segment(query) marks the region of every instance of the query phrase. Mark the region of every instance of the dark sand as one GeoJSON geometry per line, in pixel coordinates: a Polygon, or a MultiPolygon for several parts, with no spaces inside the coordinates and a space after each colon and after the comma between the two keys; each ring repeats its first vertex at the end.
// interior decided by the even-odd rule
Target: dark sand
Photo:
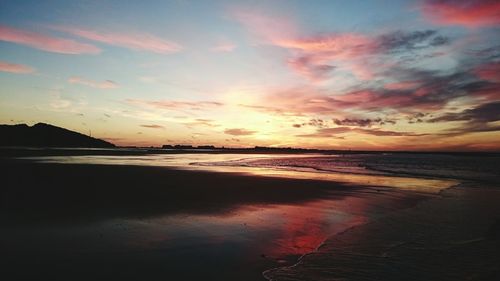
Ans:
{"type": "Polygon", "coordinates": [[[159,167],[45,164],[4,159],[0,162],[2,171],[0,244],[4,258],[2,275],[12,280],[263,280],[262,272],[271,268],[284,267],[266,272],[266,276],[275,280],[449,280],[494,280],[499,268],[499,243],[500,193],[493,189],[457,187],[444,192],[440,196],[376,187],[365,187],[322,181],[262,177],[233,174],[173,170],[159,167]],[[181,235],[199,232],[204,235],[173,240],[159,234],[153,229],[175,225],[180,215],[180,229],[186,223],[201,224],[222,218],[246,228],[237,216],[248,218],[243,211],[251,208],[283,212],[286,217],[299,220],[296,224],[286,224],[284,229],[294,228],[292,235],[303,237],[304,241],[294,241],[294,248],[290,252],[277,254],[267,248],[275,244],[275,234],[266,227],[280,222],[260,216],[254,221],[256,235],[246,235],[244,230],[209,243],[196,237],[210,237],[211,228],[195,224],[181,235]],[[320,213],[329,210],[354,219],[343,221],[338,228],[329,229],[324,226],[333,222],[329,219],[314,220],[314,214],[303,213],[294,206],[320,206],[307,209],[320,213]],[[290,267],[300,255],[311,251],[326,239],[325,243],[315,252],[304,256],[296,266],[290,267]],[[318,229],[327,229],[312,237],[307,236],[318,229]],[[346,231],[332,237],[335,232],[355,225],[346,231]],[[144,242],[148,247],[135,247],[144,242]]]}

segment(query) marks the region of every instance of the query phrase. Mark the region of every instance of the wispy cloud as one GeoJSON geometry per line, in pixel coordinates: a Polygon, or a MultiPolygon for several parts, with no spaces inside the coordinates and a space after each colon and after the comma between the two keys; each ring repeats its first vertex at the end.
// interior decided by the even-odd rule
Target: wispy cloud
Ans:
{"type": "Polygon", "coordinates": [[[488,63],[477,66],[474,71],[481,79],[487,80],[492,82],[496,82],[500,83],[500,62],[488,62],[488,63]]]}
{"type": "Polygon", "coordinates": [[[0,71],[5,72],[20,74],[27,74],[35,72],[35,69],[32,67],[26,65],[20,64],[16,64],[3,61],[0,61],[0,71]]]}
{"type": "Polygon", "coordinates": [[[185,126],[189,128],[197,127],[201,126],[206,127],[217,127],[221,125],[219,125],[214,123],[214,120],[208,119],[198,118],[194,120],[189,122],[184,123],[185,126]]]}
{"type": "Polygon", "coordinates": [[[337,135],[341,134],[350,133],[357,133],[376,136],[393,137],[411,136],[414,137],[421,136],[425,136],[429,134],[419,134],[411,132],[407,132],[391,131],[379,129],[368,129],[345,127],[335,127],[333,128],[319,128],[315,133],[298,135],[296,136],[301,137],[325,138],[334,137],[338,137],[337,135]]]}
{"type": "Polygon", "coordinates": [[[141,127],[153,129],[164,129],[165,127],[160,125],[152,124],[144,124],[139,126],[141,127]]]}
{"type": "Polygon", "coordinates": [[[385,66],[378,60],[382,57],[392,54],[413,52],[446,45],[449,43],[450,39],[439,34],[434,30],[423,30],[407,32],[399,31],[391,32],[376,36],[368,36],[363,34],[353,33],[334,33],[298,38],[291,38],[278,40],[274,42],[277,46],[289,49],[295,54],[294,58],[289,60],[288,64],[293,70],[311,80],[324,80],[330,78],[330,72],[338,65],[349,71],[360,80],[369,80],[375,78],[376,72],[385,66]]]}
{"type": "Polygon", "coordinates": [[[496,0],[426,0],[421,5],[421,9],[425,17],[434,23],[442,25],[458,25],[471,28],[489,26],[494,26],[500,24],[500,2],[496,0]]]}
{"type": "Polygon", "coordinates": [[[75,27],[55,26],[50,26],[52,29],[63,32],[94,41],[111,45],[135,50],[146,51],[162,54],[168,54],[178,52],[182,49],[181,45],[175,42],[164,39],[148,33],[135,33],[131,32],[125,33],[105,32],[75,27]]]}
{"type": "Polygon", "coordinates": [[[254,131],[238,128],[231,128],[233,129],[228,129],[224,130],[224,133],[227,134],[235,136],[243,136],[252,135],[256,133],[256,131],[254,131]]]}
{"type": "Polygon", "coordinates": [[[437,117],[428,120],[428,122],[439,122],[462,121],[467,121],[475,123],[491,122],[500,121],[500,101],[495,102],[485,103],[473,108],[467,109],[463,111],[456,113],[447,113],[437,117]]]}
{"type": "Polygon", "coordinates": [[[200,110],[204,109],[209,108],[219,107],[224,104],[219,102],[213,101],[188,101],[166,100],[147,100],[129,99],[125,100],[127,103],[141,106],[145,106],[153,108],[162,109],[171,109],[169,110],[178,109],[200,110]]]}
{"type": "Polygon", "coordinates": [[[236,44],[232,42],[227,40],[223,40],[216,45],[211,48],[210,50],[214,52],[232,52],[237,46],[236,44]]]}
{"type": "Polygon", "coordinates": [[[464,110],[460,112],[441,114],[443,115],[428,120],[426,121],[431,123],[440,122],[450,122],[457,121],[462,122],[460,126],[448,129],[442,134],[447,135],[461,135],[480,132],[495,132],[500,131],[500,125],[496,122],[500,121],[500,102],[496,101],[494,102],[482,104],[475,107],[464,110]]]}
{"type": "Polygon", "coordinates": [[[101,52],[99,48],[93,45],[79,42],[74,40],[55,37],[34,32],[15,28],[3,25],[0,25],[0,40],[14,43],[28,46],[45,51],[64,54],[97,54],[101,52]]]}
{"type": "Polygon", "coordinates": [[[229,10],[229,16],[233,19],[241,24],[257,38],[262,43],[270,43],[274,44],[278,41],[287,38],[296,36],[298,31],[295,22],[289,17],[283,15],[271,14],[267,13],[264,11],[248,7],[234,7],[229,10]]]}
{"type": "Polygon", "coordinates": [[[243,11],[239,10],[233,14],[233,17],[257,37],[261,44],[271,45],[288,50],[290,57],[286,62],[291,70],[313,82],[320,82],[328,80],[340,69],[348,72],[358,79],[364,81],[374,79],[378,73],[388,66],[388,59],[383,57],[398,54],[410,54],[415,57],[417,52],[447,45],[451,42],[448,37],[441,35],[435,30],[397,31],[387,32],[383,34],[371,35],[355,32],[332,32],[313,35],[303,35],[292,19],[284,17],[274,17],[258,11],[248,9],[243,11]]]}
{"type": "Polygon", "coordinates": [[[101,89],[111,89],[118,88],[118,84],[115,82],[110,80],[100,81],[95,81],[76,76],[75,76],[68,78],[68,82],[72,84],[78,84],[101,89]]]}

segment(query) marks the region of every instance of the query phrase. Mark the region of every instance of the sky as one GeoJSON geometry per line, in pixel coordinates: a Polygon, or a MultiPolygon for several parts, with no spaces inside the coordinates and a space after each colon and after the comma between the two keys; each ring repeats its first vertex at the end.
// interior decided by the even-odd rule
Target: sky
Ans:
{"type": "Polygon", "coordinates": [[[87,134],[124,146],[160,146],[166,144],[212,145],[230,147],[270,146],[333,149],[455,151],[500,151],[500,2],[495,0],[466,1],[462,0],[278,1],[118,1],[10,1],[0,0],[0,124],[12,124],[45,122],[87,134]]]}

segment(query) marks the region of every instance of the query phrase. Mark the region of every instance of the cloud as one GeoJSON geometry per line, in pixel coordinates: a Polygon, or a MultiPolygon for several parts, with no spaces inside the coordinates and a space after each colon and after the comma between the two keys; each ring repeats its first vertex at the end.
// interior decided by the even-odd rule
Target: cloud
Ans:
{"type": "MultiPolygon", "coordinates": [[[[294,108],[284,108],[268,106],[260,105],[259,105],[238,104],[238,106],[269,114],[277,115],[282,116],[290,116],[301,115],[296,113],[296,109],[294,108]]],[[[272,97],[272,94],[267,97],[272,97]]]]}
{"type": "Polygon", "coordinates": [[[496,82],[500,83],[500,62],[490,62],[492,63],[488,63],[480,65],[474,69],[475,74],[479,77],[484,80],[487,80],[492,82],[496,82]]]}
{"type": "Polygon", "coordinates": [[[330,73],[336,68],[332,65],[317,63],[318,64],[312,63],[310,56],[304,56],[288,60],[288,66],[295,71],[300,74],[312,81],[321,81],[329,78],[330,73]]]}
{"type": "Polygon", "coordinates": [[[384,88],[388,90],[405,90],[417,88],[423,82],[419,81],[402,81],[398,82],[388,83],[384,85],[384,88]]]}
{"type": "Polygon", "coordinates": [[[140,125],[140,127],[148,128],[153,129],[164,129],[165,127],[160,125],[150,124],[143,124],[145,125],[140,125]]]}
{"type": "Polygon", "coordinates": [[[240,23],[263,44],[277,47],[287,50],[290,56],[286,61],[287,66],[294,72],[315,83],[329,80],[337,70],[345,70],[360,80],[371,80],[376,77],[378,72],[390,65],[389,60],[385,56],[397,54],[406,54],[412,57],[419,56],[426,57],[418,51],[444,46],[450,44],[450,38],[441,35],[435,30],[397,31],[376,35],[371,35],[355,32],[334,32],[304,36],[290,16],[270,15],[268,11],[260,11],[253,9],[239,9],[232,12],[232,17],[240,23]]]}
{"type": "Polygon", "coordinates": [[[500,125],[493,123],[499,121],[500,121],[500,101],[496,101],[494,102],[482,104],[473,108],[467,109],[457,113],[447,113],[435,118],[426,121],[431,123],[440,122],[445,122],[460,121],[465,122],[460,126],[449,129],[445,131],[444,135],[460,135],[477,132],[491,132],[500,131],[500,125]]]}
{"type": "Polygon", "coordinates": [[[350,33],[333,33],[325,35],[279,39],[274,40],[274,44],[279,47],[288,49],[293,54],[292,58],[288,60],[288,66],[297,73],[312,81],[322,81],[330,78],[330,73],[336,66],[336,64],[343,64],[343,68],[346,68],[359,77],[366,78],[371,77],[371,72],[362,65],[362,61],[365,55],[373,53],[375,46],[371,38],[362,34],[350,33]]]}
{"type": "Polygon", "coordinates": [[[345,118],[343,119],[333,119],[333,123],[339,126],[351,126],[366,127],[370,127],[374,125],[383,125],[387,123],[394,124],[395,124],[395,120],[384,120],[380,118],[371,119],[369,118],[363,119],[349,118],[345,118]]]}
{"type": "Polygon", "coordinates": [[[485,59],[488,61],[494,60],[496,59],[500,59],[500,45],[495,45],[497,46],[493,46],[476,50],[469,50],[466,52],[467,54],[480,59],[485,59]]]}
{"type": "Polygon", "coordinates": [[[0,61],[0,71],[5,72],[20,74],[27,74],[35,72],[35,69],[32,67],[26,65],[20,64],[16,64],[3,61],[0,61]]]}
{"type": "Polygon", "coordinates": [[[427,121],[433,123],[436,122],[464,121],[471,121],[469,122],[479,123],[500,121],[500,101],[495,101],[497,102],[486,103],[478,106],[474,108],[468,109],[458,113],[447,113],[438,117],[429,120],[427,121]]]}
{"type": "Polygon", "coordinates": [[[373,83],[362,84],[356,87],[340,91],[331,91],[308,86],[281,89],[275,90],[261,96],[254,104],[241,106],[270,114],[282,116],[307,116],[313,114],[317,116],[338,115],[350,116],[352,111],[381,111],[390,110],[395,113],[422,112],[441,110],[452,101],[466,97],[492,101],[498,99],[500,92],[500,83],[481,80],[469,66],[458,66],[455,72],[443,74],[437,71],[425,71],[413,68],[400,68],[394,67],[384,73],[385,77],[402,82],[393,82],[392,85],[373,83]]]}
{"type": "Polygon", "coordinates": [[[450,38],[438,35],[436,30],[424,30],[422,31],[418,31],[406,32],[398,31],[381,35],[375,39],[375,44],[378,45],[377,49],[382,52],[401,52],[418,50],[427,48],[432,47],[436,47],[445,45],[449,44],[450,38]]]}
{"type": "Polygon", "coordinates": [[[152,108],[173,110],[177,109],[190,110],[201,110],[209,108],[213,108],[223,106],[224,104],[219,102],[213,101],[187,101],[165,100],[152,100],[154,101],[149,100],[127,99],[126,102],[130,104],[149,107],[152,108]]]}
{"type": "Polygon", "coordinates": [[[228,41],[223,41],[218,44],[210,49],[211,51],[216,52],[231,52],[237,47],[236,44],[233,43],[228,41]]]}
{"type": "Polygon", "coordinates": [[[215,124],[214,125],[214,120],[197,118],[193,121],[185,123],[183,124],[185,125],[189,128],[200,126],[211,127],[217,127],[221,125],[215,124]]]}
{"type": "Polygon", "coordinates": [[[257,132],[253,131],[244,129],[236,128],[232,128],[234,129],[227,129],[223,132],[226,134],[232,135],[235,136],[241,136],[252,135],[257,132]]]}
{"type": "Polygon", "coordinates": [[[118,88],[118,84],[116,82],[109,80],[102,81],[100,82],[91,80],[76,76],[75,76],[68,78],[68,82],[72,84],[78,84],[101,89],[111,89],[118,88]]]}
{"type": "Polygon", "coordinates": [[[420,134],[409,132],[404,132],[392,131],[377,129],[367,129],[344,127],[335,127],[333,128],[319,128],[315,133],[298,135],[296,136],[300,137],[327,138],[334,137],[338,134],[351,133],[357,133],[370,135],[377,136],[388,136],[392,137],[409,136],[424,136],[429,134],[420,134]]]}
{"type": "Polygon", "coordinates": [[[396,53],[408,53],[431,48],[443,46],[449,44],[450,39],[444,36],[438,34],[436,30],[410,31],[409,32],[397,31],[375,36],[368,36],[363,34],[351,33],[334,33],[323,35],[300,38],[295,38],[277,41],[276,45],[300,53],[296,57],[288,60],[288,64],[293,70],[311,80],[324,80],[329,78],[329,73],[336,67],[331,63],[341,65],[358,78],[362,80],[369,80],[374,78],[376,70],[384,67],[384,63],[379,62],[380,57],[396,53]]]}
{"type": "Polygon", "coordinates": [[[297,27],[291,18],[285,15],[271,14],[267,13],[270,11],[264,11],[249,7],[237,7],[239,8],[234,8],[229,11],[230,17],[240,23],[263,43],[275,43],[281,39],[288,38],[296,35],[297,31],[297,27]]]}
{"type": "Polygon", "coordinates": [[[81,43],[74,40],[49,36],[34,32],[14,28],[3,25],[0,25],[0,40],[28,46],[45,51],[64,54],[97,54],[101,52],[99,48],[91,44],[81,43]]]}
{"type": "Polygon", "coordinates": [[[59,26],[51,26],[52,29],[59,31],[64,32],[87,39],[98,42],[134,50],[147,51],[162,54],[168,54],[178,52],[183,48],[176,42],[169,41],[148,33],[121,33],[103,32],[80,28],[59,26]]]}
{"type": "Polygon", "coordinates": [[[500,24],[500,2],[497,0],[427,0],[422,3],[421,8],[423,15],[433,23],[441,25],[458,25],[470,28],[489,26],[494,26],[500,24]]]}

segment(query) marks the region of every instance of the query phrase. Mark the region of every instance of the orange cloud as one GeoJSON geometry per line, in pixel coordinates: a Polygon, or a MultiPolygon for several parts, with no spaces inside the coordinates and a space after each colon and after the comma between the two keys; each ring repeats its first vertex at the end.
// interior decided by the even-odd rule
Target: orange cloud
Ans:
{"type": "Polygon", "coordinates": [[[178,44],[147,33],[120,33],[100,32],[86,29],[60,26],[51,26],[52,29],[64,32],[87,39],[111,45],[135,50],[148,51],[161,54],[166,54],[178,52],[183,48],[178,44]]]}
{"type": "Polygon", "coordinates": [[[0,25],[0,40],[28,46],[45,51],[64,54],[97,54],[101,52],[101,50],[93,45],[78,42],[74,40],[54,37],[33,32],[14,28],[2,25],[0,25]]]}
{"type": "Polygon", "coordinates": [[[199,126],[212,127],[218,127],[219,125],[214,123],[214,121],[215,120],[198,118],[193,121],[185,123],[184,124],[186,127],[191,128],[199,126]]]}
{"type": "Polygon", "coordinates": [[[442,25],[459,25],[471,28],[477,27],[492,26],[500,24],[500,2],[497,0],[478,0],[474,1],[462,0],[428,0],[422,4],[421,9],[425,17],[435,23],[442,25]]]}
{"type": "Polygon", "coordinates": [[[73,76],[68,79],[68,82],[72,84],[78,84],[101,89],[111,89],[118,88],[118,83],[117,85],[114,81],[108,80],[107,80],[100,82],[86,79],[81,77],[73,76]]]}
{"type": "Polygon", "coordinates": [[[234,129],[227,129],[223,132],[226,134],[227,134],[235,136],[242,136],[251,135],[257,132],[249,130],[237,128],[232,128],[234,129]]]}
{"type": "Polygon", "coordinates": [[[13,73],[22,74],[26,74],[35,72],[35,69],[29,66],[20,64],[15,64],[2,61],[0,61],[0,71],[13,73]]]}

